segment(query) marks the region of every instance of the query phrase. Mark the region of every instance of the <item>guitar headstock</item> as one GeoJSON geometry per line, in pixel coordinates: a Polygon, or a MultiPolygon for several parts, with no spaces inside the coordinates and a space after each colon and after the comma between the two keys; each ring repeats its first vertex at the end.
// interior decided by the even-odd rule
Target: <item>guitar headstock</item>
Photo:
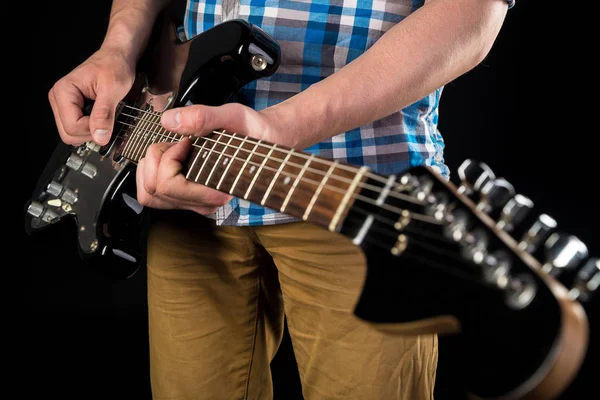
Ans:
{"type": "MultiPolygon", "coordinates": [[[[471,218],[477,219],[491,227],[513,253],[542,275],[546,274],[561,282],[565,287],[569,288],[569,297],[584,302],[589,301],[600,285],[600,259],[590,256],[588,246],[575,235],[562,231],[557,221],[546,213],[536,211],[533,200],[515,190],[512,184],[502,177],[497,177],[487,164],[467,159],[458,169],[460,183],[456,188],[456,197],[472,210],[471,218]]],[[[498,267],[497,259],[487,254],[480,254],[481,261],[491,282],[511,289],[509,282],[514,283],[519,287],[519,282],[514,280],[508,269],[498,267]]],[[[461,231],[464,237],[469,237],[469,231],[461,231]]],[[[470,246],[467,239],[465,245],[470,246]]]]}
{"type": "Polygon", "coordinates": [[[354,314],[382,330],[395,334],[459,333],[464,347],[461,351],[470,391],[481,398],[519,398],[532,393],[543,398],[550,398],[564,390],[577,372],[585,356],[588,342],[588,321],[582,304],[592,299],[600,281],[600,265],[597,257],[590,256],[589,248],[574,235],[562,231],[556,220],[536,209],[531,199],[520,193],[505,179],[499,177],[485,164],[467,160],[458,168],[459,184],[447,181],[432,168],[424,166],[414,167],[397,177],[369,177],[347,216],[342,231],[363,248],[367,261],[367,278],[354,314]]]}

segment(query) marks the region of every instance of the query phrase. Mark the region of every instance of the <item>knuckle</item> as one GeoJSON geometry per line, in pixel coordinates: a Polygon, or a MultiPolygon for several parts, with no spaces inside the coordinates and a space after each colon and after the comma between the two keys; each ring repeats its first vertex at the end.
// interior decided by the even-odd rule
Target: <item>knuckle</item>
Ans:
{"type": "MultiPolygon", "coordinates": [[[[203,107],[199,106],[196,106],[191,114],[192,121],[190,121],[190,126],[196,131],[200,133],[204,131],[205,129],[207,119],[203,107]]],[[[184,115],[186,113],[181,113],[184,115]]]]}
{"type": "Polygon", "coordinates": [[[112,112],[110,108],[106,106],[99,106],[94,109],[94,114],[95,120],[105,121],[106,120],[110,119],[112,115],[112,112]]]}

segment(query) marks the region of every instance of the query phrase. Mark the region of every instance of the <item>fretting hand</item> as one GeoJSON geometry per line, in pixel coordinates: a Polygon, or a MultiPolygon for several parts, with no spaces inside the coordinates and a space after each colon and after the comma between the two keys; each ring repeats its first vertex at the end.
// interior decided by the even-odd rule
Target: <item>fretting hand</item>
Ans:
{"type": "MultiPolygon", "coordinates": [[[[216,209],[230,201],[232,196],[187,180],[181,172],[184,163],[191,149],[192,140],[186,138],[177,143],[159,143],[149,146],[145,156],[139,163],[137,170],[137,200],[144,206],[161,209],[186,209],[205,215],[213,213],[216,209]]],[[[273,115],[269,111],[257,112],[248,107],[238,104],[228,104],[218,107],[212,107],[196,105],[165,111],[161,120],[163,127],[172,132],[197,136],[203,136],[217,129],[223,129],[266,141],[273,142],[273,134],[276,130],[273,115]]],[[[274,142],[285,145],[283,136],[278,136],[274,142]]]]}

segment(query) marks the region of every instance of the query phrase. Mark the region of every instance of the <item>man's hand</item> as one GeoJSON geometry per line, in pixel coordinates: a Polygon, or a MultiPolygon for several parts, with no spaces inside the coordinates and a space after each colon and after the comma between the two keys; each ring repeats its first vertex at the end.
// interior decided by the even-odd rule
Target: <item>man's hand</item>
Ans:
{"type": "Polygon", "coordinates": [[[87,60],[57,82],[49,92],[48,96],[54,115],[56,124],[62,141],[68,144],[77,145],[92,140],[101,145],[107,144],[112,132],[117,104],[125,97],[133,85],[135,77],[135,67],[128,57],[117,50],[104,48],[95,53],[87,60]],[[96,100],[90,116],[83,116],[84,99],[96,100]]]}
{"type": "MultiPolygon", "coordinates": [[[[161,209],[186,209],[205,215],[211,214],[231,200],[232,196],[193,182],[186,180],[181,170],[192,146],[192,140],[185,138],[176,144],[168,143],[159,143],[151,145],[137,167],[137,200],[144,206],[161,209]]],[[[271,112],[260,113],[240,104],[227,104],[219,107],[210,107],[197,105],[169,110],[164,113],[161,120],[163,127],[169,131],[187,135],[202,136],[218,129],[224,129],[229,132],[234,132],[254,138],[289,146],[284,136],[277,134],[271,112]]]]}

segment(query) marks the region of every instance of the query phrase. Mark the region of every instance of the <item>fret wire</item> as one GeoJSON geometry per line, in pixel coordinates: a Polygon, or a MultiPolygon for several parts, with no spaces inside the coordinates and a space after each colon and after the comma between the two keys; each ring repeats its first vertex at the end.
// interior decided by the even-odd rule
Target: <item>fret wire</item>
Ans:
{"type": "Polygon", "coordinates": [[[231,136],[229,140],[226,145],[223,146],[223,148],[220,153],[211,170],[205,182],[205,185],[208,185],[208,183],[215,170],[219,164],[220,160],[222,157],[224,152],[227,148],[227,147],[231,142],[235,136],[231,136]]]}
{"type": "Polygon", "coordinates": [[[280,165],[276,173],[262,199],[260,205],[264,205],[268,196],[274,185],[277,179],[281,173],[284,167],[291,156],[294,153],[293,148],[286,156],[282,163],[280,165]]]}
{"type": "MultiPolygon", "coordinates": [[[[133,158],[133,150],[135,146],[136,141],[138,138],[137,131],[139,128],[140,123],[139,122],[135,122],[135,126],[134,124],[129,126],[133,128],[130,133],[130,138],[128,141],[128,156],[129,158],[133,158]]],[[[135,121],[136,121],[136,117],[133,117],[135,121]]]]}
{"type": "MultiPolygon", "coordinates": [[[[196,155],[191,165],[186,174],[186,179],[189,179],[189,176],[193,170],[198,159],[204,148],[204,147],[208,141],[207,140],[203,140],[203,143],[196,155]]],[[[200,138],[202,137],[197,137],[200,138]]],[[[196,141],[197,142],[198,138],[196,141]]]]}
{"type": "Polygon", "coordinates": [[[197,182],[207,162],[211,155],[213,150],[219,142],[220,136],[214,143],[212,147],[210,149],[206,154],[206,157],[203,156],[204,160],[201,167],[198,172],[194,181],[197,182]]]}
{"type": "Polygon", "coordinates": [[[316,201],[327,181],[338,163],[336,160],[331,166],[322,180],[317,189],[313,195],[309,204],[303,216],[303,220],[307,220],[308,217],[316,201]]]}
{"type": "Polygon", "coordinates": [[[144,131],[144,135],[140,135],[138,142],[136,144],[133,155],[135,159],[140,160],[141,158],[139,155],[146,139],[146,138],[150,131],[149,129],[150,123],[150,119],[149,119],[152,115],[153,114],[149,114],[148,119],[145,119],[140,129],[144,131]]]}
{"type": "Polygon", "coordinates": [[[145,130],[146,121],[147,114],[143,114],[145,115],[141,118],[141,120],[138,124],[138,128],[136,131],[136,136],[135,140],[134,145],[130,153],[132,157],[133,158],[137,160],[137,150],[139,146],[139,144],[142,140],[142,137],[141,132],[145,130]]]}
{"type": "Polygon", "coordinates": [[[253,149],[250,153],[248,157],[245,161],[236,178],[229,192],[232,195],[235,188],[235,187],[246,166],[250,160],[259,144],[260,144],[262,140],[258,140],[253,149]]]}
{"type": "MultiPolygon", "coordinates": [[[[155,143],[154,140],[155,137],[158,137],[158,132],[154,130],[156,127],[152,129],[151,130],[148,139],[144,145],[140,156],[141,159],[147,152],[147,148],[148,149],[150,145],[155,143]]],[[[153,119],[157,119],[156,115],[153,119]]],[[[162,127],[159,127],[159,131],[160,129],[162,127]]],[[[149,121],[152,122],[152,119],[149,121]]]]}
{"type": "MultiPolygon", "coordinates": [[[[367,172],[367,174],[370,178],[378,181],[384,184],[388,179],[373,173],[367,172]]],[[[355,173],[358,172],[358,168],[350,165],[339,164],[338,168],[344,170],[350,171],[355,173]]],[[[332,161],[318,158],[313,161],[321,162],[319,163],[330,165],[332,161]]],[[[301,153],[297,153],[297,156],[306,160],[309,156],[301,153]]],[[[148,111],[141,110],[131,106],[125,105],[125,107],[144,112],[148,111]]],[[[285,152],[288,150],[283,149],[279,149],[280,152],[285,152]]],[[[265,144],[261,144],[262,147],[269,147],[265,144]]],[[[214,131],[211,133],[219,133],[218,131],[214,131]]]]}
{"type": "Polygon", "coordinates": [[[308,166],[314,157],[314,154],[311,154],[311,157],[307,160],[299,174],[294,181],[293,185],[285,199],[280,210],[281,212],[285,212],[284,211],[299,181],[302,177],[306,170],[308,166]]]}
{"type": "Polygon", "coordinates": [[[216,187],[217,191],[218,190],[226,175],[237,155],[240,149],[242,148],[248,137],[244,135],[244,137],[240,144],[235,151],[230,161],[220,179],[216,187]]]}
{"type": "MultiPolygon", "coordinates": [[[[422,205],[423,201],[411,195],[395,192],[391,192],[388,196],[416,204],[422,205]]],[[[370,190],[377,193],[381,193],[381,188],[369,184],[359,183],[358,187],[370,190]]],[[[342,182],[352,183],[352,180],[340,175],[332,175],[330,179],[335,179],[342,182]]],[[[309,168],[308,171],[317,173],[318,174],[323,174],[323,171],[309,168]]],[[[342,189],[328,185],[328,188],[343,193],[342,189]]],[[[339,164],[337,168],[347,170],[347,166],[343,164],[339,164]]],[[[307,181],[312,181],[318,187],[319,182],[308,179],[307,181]]],[[[274,157],[271,158],[275,161],[282,161],[281,159],[274,157]]],[[[125,125],[134,126],[121,121],[116,121],[125,125]]],[[[371,177],[374,175],[368,172],[364,175],[371,177]]],[[[209,141],[215,141],[205,136],[202,137],[209,141]]],[[[246,152],[250,152],[250,150],[243,148],[239,149],[246,152]]],[[[296,155],[304,157],[304,154],[296,152],[296,155]]],[[[292,166],[300,166],[300,164],[288,163],[292,166]]],[[[385,183],[388,179],[382,180],[381,178],[377,180],[385,183]]],[[[260,140],[255,144],[258,146],[262,140],[260,140]]],[[[215,131],[212,133],[218,134],[221,132],[215,131]]],[[[314,158],[318,161],[322,161],[320,158],[314,158]]],[[[237,158],[241,161],[245,159],[237,158]]],[[[293,152],[293,149],[289,150],[293,152]]],[[[268,166],[267,169],[271,169],[268,166]]],[[[351,168],[349,171],[353,171],[351,168]]],[[[357,168],[356,172],[358,172],[357,168]]]]}
{"type": "MultiPolygon", "coordinates": [[[[127,140],[123,149],[122,153],[124,157],[128,158],[128,150],[131,144],[131,140],[127,140]]],[[[116,135],[117,139],[123,131],[124,128],[127,131],[131,129],[129,126],[122,125],[121,128],[120,132],[116,135]]]]}
{"type": "Polygon", "coordinates": [[[330,231],[334,231],[343,212],[345,210],[350,198],[355,190],[358,184],[364,175],[367,170],[367,167],[361,167],[358,174],[355,177],[352,184],[347,190],[345,195],[337,209],[335,214],[333,218],[330,223],[329,228],[330,231]]]}
{"type": "Polygon", "coordinates": [[[244,199],[247,199],[251,190],[257,179],[261,171],[265,165],[275,148],[277,146],[274,144],[271,149],[265,157],[263,161],[259,167],[250,184],[244,196],[244,199]]]}

